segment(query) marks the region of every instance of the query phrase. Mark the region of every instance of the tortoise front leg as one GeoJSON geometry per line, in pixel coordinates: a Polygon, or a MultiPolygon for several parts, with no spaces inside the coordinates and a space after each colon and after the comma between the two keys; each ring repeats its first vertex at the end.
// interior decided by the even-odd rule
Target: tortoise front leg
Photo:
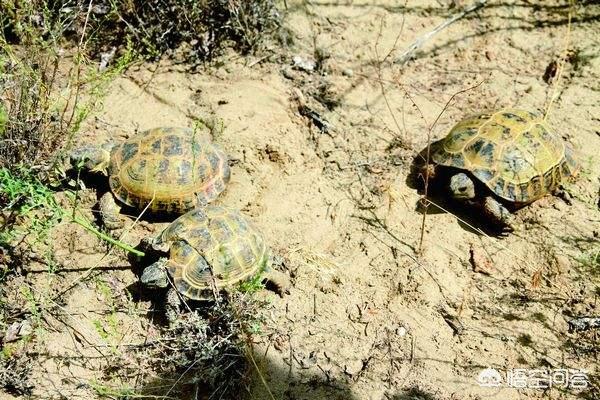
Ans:
{"type": "Polygon", "coordinates": [[[514,231],[514,218],[510,211],[499,202],[491,196],[483,198],[482,205],[483,211],[486,217],[490,219],[493,224],[499,227],[504,231],[510,232],[514,231]]]}
{"type": "Polygon", "coordinates": [[[119,229],[124,226],[124,222],[120,215],[121,207],[117,203],[112,193],[107,191],[100,199],[99,204],[100,213],[102,221],[105,227],[110,230],[119,229]]]}

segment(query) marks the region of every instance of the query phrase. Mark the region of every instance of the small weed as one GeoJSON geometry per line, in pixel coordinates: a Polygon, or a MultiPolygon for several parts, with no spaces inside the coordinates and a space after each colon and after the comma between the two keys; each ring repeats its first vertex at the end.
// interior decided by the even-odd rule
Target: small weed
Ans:
{"type": "Polygon", "coordinates": [[[108,340],[109,336],[104,327],[101,321],[100,321],[96,319],[92,320],[92,322],[96,331],[103,340],[106,341],[108,340]]]}
{"type": "Polygon", "coordinates": [[[600,273],[600,246],[596,246],[583,253],[577,260],[583,268],[591,272],[596,275],[600,273]]]}
{"type": "MultiPolygon", "coordinates": [[[[119,332],[119,322],[117,318],[117,314],[113,291],[107,283],[99,277],[96,281],[96,288],[102,297],[105,304],[109,307],[110,311],[106,316],[104,322],[98,320],[94,320],[93,323],[97,331],[104,341],[112,343],[112,339],[117,339],[119,332]]],[[[112,347],[113,352],[116,352],[116,348],[112,347]]]]}
{"type": "Polygon", "coordinates": [[[53,211],[58,207],[51,191],[37,179],[31,170],[21,167],[13,171],[6,168],[0,168],[0,211],[5,217],[2,224],[4,229],[0,230],[0,247],[9,245],[26,234],[33,234],[35,240],[45,240],[51,227],[58,221],[58,216],[53,211]],[[14,229],[5,229],[12,226],[14,229]]]}
{"type": "Polygon", "coordinates": [[[250,279],[242,282],[238,286],[238,290],[243,293],[252,294],[264,289],[266,287],[263,283],[263,272],[261,271],[256,274],[250,279]]]}
{"type": "Polygon", "coordinates": [[[96,381],[92,381],[88,383],[100,398],[121,399],[140,398],[144,398],[147,396],[138,395],[134,389],[127,386],[113,387],[96,381]]]}
{"type": "Polygon", "coordinates": [[[207,119],[200,118],[196,118],[194,122],[194,132],[202,132],[207,130],[211,133],[213,141],[218,141],[222,136],[225,129],[224,121],[222,119],[215,117],[211,117],[207,119]]]}

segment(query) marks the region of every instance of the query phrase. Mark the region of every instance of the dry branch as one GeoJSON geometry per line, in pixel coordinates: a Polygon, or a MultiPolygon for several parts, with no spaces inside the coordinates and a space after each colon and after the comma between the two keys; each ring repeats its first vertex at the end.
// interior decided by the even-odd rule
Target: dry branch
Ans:
{"type": "Polygon", "coordinates": [[[403,64],[410,60],[416,51],[434,36],[441,31],[460,19],[472,12],[486,5],[487,0],[478,0],[460,12],[454,15],[439,25],[431,31],[420,37],[411,44],[405,52],[396,59],[394,63],[399,64],[403,64]]]}

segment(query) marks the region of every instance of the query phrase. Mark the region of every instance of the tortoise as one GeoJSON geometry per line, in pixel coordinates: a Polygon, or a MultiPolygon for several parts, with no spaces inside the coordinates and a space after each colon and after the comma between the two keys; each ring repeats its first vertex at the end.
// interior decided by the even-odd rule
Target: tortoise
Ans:
{"type": "Polygon", "coordinates": [[[470,206],[479,208],[493,224],[505,230],[514,230],[513,216],[509,210],[515,210],[532,202],[557,189],[561,181],[576,174],[579,167],[573,155],[573,151],[549,125],[541,115],[521,109],[509,108],[470,116],[457,123],[450,131],[446,137],[432,144],[430,150],[430,159],[434,164],[429,166],[429,171],[435,171],[435,165],[446,167],[450,170],[447,190],[453,199],[463,202],[470,206]]]}
{"type": "MultiPolygon", "coordinates": [[[[265,277],[270,280],[279,291],[283,291],[288,286],[286,274],[270,269],[272,258],[263,237],[255,227],[235,209],[211,205],[204,208],[192,210],[182,215],[172,222],[157,238],[145,240],[145,244],[160,252],[168,253],[168,257],[163,257],[143,270],[140,280],[143,285],[150,288],[167,288],[171,279],[174,288],[188,299],[204,301],[215,299],[221,289],[226,289],[257,276],[266,271],[265,277]]],[[[179,297],[173,295],[174,289],[167,296],[170,302],[179,297]]]]}
{"type": "Polygon", "coordinates": [[[100,209],[102,220],[107,228],[115,230],[124,224],[119,215],[120,207],[114,198],[127,205],[141,210],[149,205],[149,211],[180,214],[197,207],[206,205],[216,199],[224,189],[231,176],[227,157],[219,147],[211,142],[209,136],[187,128],[173,128],[159,127],[142,132],[118,144],[109,143],[101,146],[88,145],[74,150],[71,154],[71,165],[75,166],[79,165],[92,171],[108,174],[111,192],[105,193],[100,200],[100,209]]]}

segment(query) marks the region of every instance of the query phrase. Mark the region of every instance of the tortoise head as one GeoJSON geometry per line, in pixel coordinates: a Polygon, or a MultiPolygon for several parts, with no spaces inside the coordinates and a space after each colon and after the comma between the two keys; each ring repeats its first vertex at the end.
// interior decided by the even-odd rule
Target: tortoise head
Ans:
{"type": "Polygon", "coordinates": [[[166,267],[168,260],[165,258],[161,258],[156,262],[145,268],[140,279],[141,283],[145,286],[149,288],[166,288],[169,282],[168,277],[168,273],[166,267]]]}
{"type": "Polygon", "coordinates": [[[71,151],[70,156],[70,163],[73,168],[81,167],[94,172],[101,172],[106,173],[110,160],[110,151],[114,145],[111,144],[106,144],[102,145],[88,145],[77,148],[71,151]]]}
{"type": "Polygon", "coordinates": [[[450,193],[454,199],[460,200],[473,199],[475,196],[475,185],[471,178],[467,174],[463,173],[459,173],[451,176],[449,185],[450,193]]]}

